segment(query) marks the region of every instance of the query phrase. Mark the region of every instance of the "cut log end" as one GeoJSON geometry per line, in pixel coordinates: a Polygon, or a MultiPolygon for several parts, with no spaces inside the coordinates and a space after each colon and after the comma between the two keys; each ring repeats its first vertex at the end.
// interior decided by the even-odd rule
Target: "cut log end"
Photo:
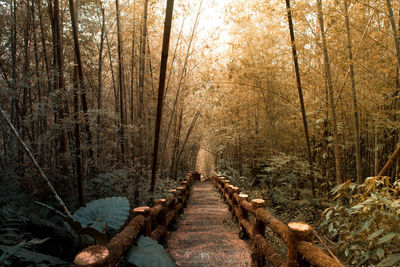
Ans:
{"type": "Polygon", "coordinates": [[[141,214],[141,215],[145,215],[149,214],[151,210],[150,207],[146,206],[140,206],[142,207],[137,207],[133,209],[134,214],[136,215],[141,214]]]}
{"type": "Polygon", "coordinates": [[[265,201],[262,199],[254,199],[251,201],[252,207],[255,210],[259,208],[265,208],[266,206],[265,201]]]}
{"type": "Polygon", "coordinates": [[[308,224],[303,222],[290,222],[288,225],[289,229],[294,233],[295,233],[296,239],[299,241],[311,241],[313,238],[313,231],[312,227],[308,224]]]}
{"type": "Polygon", "coordinates": [[[176,188],[178,190],[179,190],[183,191],[184,189],[185,188],[181,186],[176,188]]]}
{"type": "Polygon", "coordinates": [[[241,188],[235,186],[232,188],[234,193],[239,193],[240,189],[241,188]]]}
{"type": "Polygon", "coordinates": [[[162,205],[165,206],[167,201],[166,199],[158,199],[154,201],[154,206],[158,205],[162,205]]]}
{"type": "Polygon", "coordinates": [[[248,199],[248,195],[243,193],[240,193],[239,196],[240,199],[248,199]]]}
{"type": "Polygon", "coordinates": [[[86,248],[78,254],[75,258],[74,262],[75,266],[102,266],[106,265],[108,259],[109,253],[108,249],[107,248],[100,245],[95,245],[87,248],[86,248]]]}

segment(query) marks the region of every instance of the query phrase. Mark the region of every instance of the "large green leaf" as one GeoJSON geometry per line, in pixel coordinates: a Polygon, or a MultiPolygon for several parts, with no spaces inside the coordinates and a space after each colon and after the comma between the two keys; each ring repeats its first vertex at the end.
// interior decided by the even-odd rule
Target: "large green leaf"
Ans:
{"type": "Polygon", "coordinates": [[[156,241],[148,237],[141,236],[136,240],[136,245],[133,245],[128,251],[126,255],[127,260],[131,263],[139,267],[175,267],[177,266],[167,251],[156,241]]]}
{"type": "Polygon", "coordinates": [[[124,224],[128,217],[130,208],[129,201],[124,197],[112,197],[110,198],[100,199],[90,202],[85,206],[80,208],[73,214],[72,219],[80,223],[82,227],[90,227],[95,229],[100,232],[104,232],[108,228],[114,231],[116,231],[124,224]]]}

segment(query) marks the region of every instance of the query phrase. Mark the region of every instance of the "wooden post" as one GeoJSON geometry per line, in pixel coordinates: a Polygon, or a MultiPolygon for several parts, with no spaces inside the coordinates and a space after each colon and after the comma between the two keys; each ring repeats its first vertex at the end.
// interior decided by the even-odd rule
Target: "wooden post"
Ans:
{"type": "Polygon", "coordinates": [[[161,244],[166,245],[167,235],[167,229],[168,223],[167,225],[166,208],[166,199],[158,199],[154,201],[154,206],[159,205],[163,207],[163,208],[159,214],[158,213],[158,218],[155,218],[158,224],[159,225],[163,226],[165,229],[165,233],[158,239],[161,244]]]}
{"type": "Polygon", "coordinates": [[[247,210],[244,209],[241,204],[242,201],[248,201],[248,195],[246,194],[241,193],[240,195],[239,193],[238,205],[239,209],[238,209],[239,211],[237,217],[238,215],[239,227],[240,227],[239,234],[239,238],[244,239],[248,239],[249,237],[249,233],[247,233],[246,229],[240,224],[241,220],[248,220],[248,214],[247,210]]]}
{"type": "Polygon", "coordinates": [[[183,209],[185,204],[184,203],[184,188],[182,187],[177,187],[176,189],[178,193],[178,203],[181,204],[181,208],[178,209],[178,213],[181,214],[183,213],[183,209]]]}
{"type": "MultiPolygon", "coordinates": [[[[253,216],[252,225],[252,236],[254,237],[259,234],[263,237],[265,237],[265,224],[257,219],[256,216],[253,216]]],[[[252,261],[258,266],[264,266],[265,264],[265,258],[262,252],[261,251],[257,251],[254,244],[253,243],[253,248],[252,261]]],[[[265,201],[262,199],[253,199],[251,202],[253,213],[254,211],[254,214],[257,209],[261,208],[265,209],[266,205],[265,206],[265,201]]]]}
{"type": "Polygon", "coordinates": [[[297,252],[297,246],[298,242],[302,241],[306,241],[310,242],[313,238],[313,230],[311,226],[305,223],[301,222],[292,222],[288,224],[289,230],[289,241],[287,245],[288,254],[287,257],[287,266],[299,267],[303,267],[310,266],[310,264],[302,260],[300,256],[297,252]]]}
{"type": "Polygon", "coordinates": [[[222,191],[224,201],[227,203],[228,202],[226,196],[227,193],[228,195],[229,180],[224,180],[223,185],[223,193],[222,191]]]}
{"type": "Polygon", "coordinates": [[[143,231],[145,236],[151,236],[152,229],[152,225],[150,215],[151,210],[150,207],[146,206],[143,206],[139,207],[133,208],[134,216],[141,215],[144,217],[145,217],[145,226],[143,231]]]}

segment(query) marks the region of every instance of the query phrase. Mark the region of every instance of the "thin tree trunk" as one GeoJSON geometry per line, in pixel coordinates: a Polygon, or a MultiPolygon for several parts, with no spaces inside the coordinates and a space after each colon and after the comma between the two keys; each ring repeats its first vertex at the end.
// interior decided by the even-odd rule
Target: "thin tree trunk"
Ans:
{"type": "Polygon", "coordinates": [[[46,183],[52,192],[57,201],[61,206],[68,217],[72,217],[68,209],[62,200],[57,193],[47,177],[44,173],[40,166],[35,159],[32,153],[25,143],[21,138],[18,132],[10,121],[5,113],[2,108],[0,108],[0,112],[2,116],[11,130],[14,135],[20,143],[28,155],[28,156],[35,167],[38,171],[39,173],[46,182],[46,183]]]}
{"type": "Polygon", "coordinates": [[[337,121],[335,104],[333,90],[333,83],[331,74],[330,63],[327,46],[326,37],[324,26],[324,21],[323,17],[322,4],[321,0],[317,0],[318,12],[318,18],[320,26],[322,43],[322,46],[324,57],[325,74],[328,85],[329,100],[330,104],[330,108],[332,115],[333,140],[333,145],[335,161],[336,179],[337,183],[339,184],[344,182],[342,178],[341,172],[341,168],[340,164],[341,164],[339,151],[338,140],[338,136],[337,121]]]}
{"type": "Polygon", "coordinates": [[[313,164],[310,140],[306,113],[303,95],[300,72],[299,68],[297,52],[294,32],[294,28],[292,18],[292,14],[290,4],[290,0],[286,0],[287,13],[289,26],[293,58],[296,76],[296,80],[298,91],[301,110],[303,122],[303,126],[305,135],[307,150],[309,165],[310,174],[309,174],[312,187],[313,198],[315,198],[315,185],[313,173],[313,164]]]}
{"type": "Polygon", "coordinates": [[[398,64],[399,67],[400,65],[400,44],[398,32],[396,24],[394,17],[392,6],[390,0],[386,0],[386,4],[388,11],[391,24],[392,28],[393,37],[395,45],[398,64]]]}
{"type": "MultiPolygon", "coordinates": [[[[62,37],[61,33],[60,18],[59,14],[60,10],[59,4],[59,0],[54,0],[53,21],[54,42],[55,64],[55,68],[57,87],[60,97],[58,103],[59,104],[58,113],[61,123],[63,123],[65,116],[65,104],[64,99],[65,85],[63,65],[62,37]]],[[[63,169],[65,172],[68,170],[67,149],[67,137],[65,129],[60,129],[60,144],[61,162],[63,169]]]]}
{"type": "Polygon", "coordinates": [[[69,0],[71,18],[71,22],[73,34],[74,44],[74,49],[78,71],[79,85],[83,111],[84,115],[86,135],[87,137],[87,141],[89,148],[89,156],[93,161],[93,155],[92,140],[90,128],[89,123],[88,106],[86,96],[86,91],[83,76],[83,69],[81,57],[80,47],[78,35],[78,31],[77,12],[74,0],[69,0]]]}
{"type": "Polygon", "coordinates": [[[105,11],[103,5],[102,7],[102,2],[100,2],[102,19],[101,29],[100,46],[99,51],[98,72],[98,90],[97,105],[98,109],[97,124],[97,156],[98,160],[100,158],[102,145],[101,138],[101,119],[102,97],[102,76],[103,54],[104,43],[105,33],[105,11]]]}
{"type": "Polygon", "coordinates": [[[119,107],[118,92],[116,84],[115,79],[114,71],[112,63],[111,49],[108,37],[106,37],[108,51],[108,55],[109,59],[111,73],[112,79],[113,89],[114,93],[115,105],[115,112],[118,113],[119,111],[119,107]]]}
{"type": "Polygon", "coordinates": [[[196,17],[189,40],[189,44],[188,45],[182,70],[177,87],[177,90],[175,96],[173,105],[168,124],[167,129],[165,140],[168,142],[169,133],[170,133],[171,124],[176,108],[179,99],[180,93],[181,88],[187,73],[187,69],[188,61],[190,56],[190,52],[193,41],[196,31],[197,26],[198,24],[201,11],[202,2],[201,0],[199,7],[196,17]]]}
{"type": "Polygon", "coordinates": [[[75,153],[76,173],[78,193],[78,197],[79,205],[82,206],[84,205],[83,198],[83,188],[82,184],[83,178],[82,158],[80,136],[80,132],[79,109],[79,94],[80,90],[79,85],[80,85],[79,80],[79,68],[75,57],[74,72],[73,78],[74,88],[74,123],[75,145],[75,153]]]}
{"type": "Polygon", "coordinates": [[[173,150],[171,156],[171,160],[169,177],[173,179],[176,179],[175,172],[176,174],[176,159],[178,155],[179,150],[180,136],[182,126],[183,110],[183,102],[180,109],[179,115],[177,115],[175,119],[176,121],[175,125],[174,138],[174,145],[173,150]]]}
{"type": "Polygon", "coordinates": [[[143,119],[144,121],[143,115],[144,111],[143,100],[143,91],[144,87],[145,67],[146,49],[147,31],[147,20],[148,4],[148,0],[144,0],[143,23],[142,34],[140,44],[140,54],[139,77],[139,92],[138,96],[139,100],[138,107],[138,117],[137,115],[138,123],[138,139],[136,140],[137,146],[137,156],[142,162],[143,158],[143,119]]]}
{"type": "Polygon", "coordinates": [[[116,10],[117,28],[118,50],[118,63],[119,69],[118,67],[119,73],[118,72],[119,79],[119,83],[120,105],[120,139],[121,155],[121,159],[123,163],[125,160],[125,150],[124,129],[125,124],[124,117],[125,119],[124,112],[124,102],[123,98],[124,94],[124,88],[123,71],[122,54],[122,50],[120,22],[119,4],[119,0],[115,0],[116,6],[116,10]]]}
{"type": "Polygon", "coordinates": [[[136,22],[136,0],[134,0],[133,5],[133,11],[132,29],[132,33],[131,54],[131,62],[130,91],[130,118],[131,124],[134,124],[134,82],[135,84],[134,78],[135,70],[134,72],[135,66],[135,42],[136,22]]]}
{"type": "Polygon", "coordinates": [[[40,4],[40,0],[36,0],[38,4],[38,9],[40,26],[41,34],[41,40],[43,53],[43,57],[45,65],[47,78],[47,92],[46,97],[47,95],[48,97],[52,87],[51,80],[52,80],[51,76],[50,72],[51,73],[49,61],[47,52],[46,43],[46,38],[42,16],[41,8],[40,4]]]}
{"type": "Polygon", "coordinates": [[[162,115],[163,98],[164,94],[166,75],[169,47],[172,19],[174,0],[167,0],[166,12],[165,17],[164,31],[162,49],[160,69],[159,83],[158,94],[157,111],[155,127],[155,134],[153,156],[152,171],[150,188],[150,192],[154,192],[155,182],[156,182],[158,150],[159,144],[160,130],[162,115]]]}
{"type": "MultiPolygon", "coordinates": [[[[34,47],[35,67],[35,73],[36,83],[38,95],[39,115],[38,124],[38,134],[41,135],[46,131],[46,123],[47,117],[46,112],[43,112],[42,99],[42,86],[41,75],[39,69],[39,57],[37,35],[36,27],[37,27],[35,16],[35,0],[33,0],[31,5],[32,13],[33,40],[34,47]]],[[[42,153],[44,153],[45,149],[43,144],[42,143],[38,146],[39,150],[38,152],[39,156],[40,161],[43,157],[42,153]]]]}
{"type": "Polygon", "coordinates": [[[354,65],[353,54],[351,34],[350,27],[348,7],[348,0],[344,0],[344,7],[345,17],[346,29],[347,41],[348,51],[350,63],[350,73],[352,92],[353,107],[354,121],[354,133],[356,153],[356,161],[357,177],[357,181],[359,184],[362,183],[362,177],[361,154],[360,130],[358,110],[357,103],[357,98],[355,78],[354,69],[354,65]]]}
{"type": "MultiPolygon", "coordinates": [[[[15,125],[18,129],[18,115],[19,117],[17,106],[18,100],[17,83],[16,85],[17,76],[16,72],[17,64],[17,57],[16,59],[17,51],[16,47],[17,43],[17,26],[16,28],[17,23],[16,12],[17,11],[16,0],[10,2],[10,11],[12,18],[12,23],[10,40],[11,46],[11,58],[12,56],[11,62],[12,66],[11,95],[11,123],[15,125]]],[[[16,157],[18,149],[15,138],[11,136],[9,145],[10,149],[9,148],[10,155],[9,153],[10,166],[12,170],[15,170],[16,157]]]]}

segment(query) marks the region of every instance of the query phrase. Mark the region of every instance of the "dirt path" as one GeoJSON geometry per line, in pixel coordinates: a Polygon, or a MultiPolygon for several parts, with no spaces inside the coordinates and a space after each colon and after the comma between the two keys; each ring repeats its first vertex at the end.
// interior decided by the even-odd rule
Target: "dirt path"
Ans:
{"type": "Polygon", "coordinates": [[[238,238],[238,230],[233,230],[229,226],[224,225],[224,221],[230,220],[230,215],[222,201],[216,194],[211,183],[207,181],[205,182],[194,182],[191,195],[183,216],[178,223],[178,230],[170,234],[168,241],[168,250],[179,266],[251,266],[251,259],[250,244],[238,238]]]}

